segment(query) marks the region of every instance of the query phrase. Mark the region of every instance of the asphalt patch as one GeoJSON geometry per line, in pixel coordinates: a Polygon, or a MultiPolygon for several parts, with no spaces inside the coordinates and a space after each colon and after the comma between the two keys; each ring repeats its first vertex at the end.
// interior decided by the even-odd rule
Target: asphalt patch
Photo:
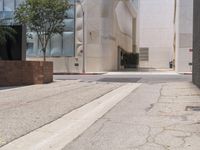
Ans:
{"type": "Polygon", "coordinates": [[[103,78],[97,81],[102,82],[114,82],[127,83],[136,83],[140,80],[142,79],[140,78],[103,78]]]}

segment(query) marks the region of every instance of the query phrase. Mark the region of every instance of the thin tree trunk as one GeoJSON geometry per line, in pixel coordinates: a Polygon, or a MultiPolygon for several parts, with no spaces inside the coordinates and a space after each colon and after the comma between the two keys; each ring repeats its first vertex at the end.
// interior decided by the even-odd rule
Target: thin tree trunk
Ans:
{"type": "Polygon", "coordinates": [[[43,59],[45,63],[46,60],[46,49],[43,49],[43,59]]]}

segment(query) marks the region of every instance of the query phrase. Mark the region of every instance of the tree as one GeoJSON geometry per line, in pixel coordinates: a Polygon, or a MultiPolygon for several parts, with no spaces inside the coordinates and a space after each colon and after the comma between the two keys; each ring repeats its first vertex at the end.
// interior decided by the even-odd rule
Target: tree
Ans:
{"type": "Polygon", "coordinates": [[[41,51],[43,52],[44,61],[46,61],[46,50],[49,42],[53,35],[58,34],[62,34],[64,30],[64,22],[63,22],[66,16],[66,10],[70,8],[70,6],[68,0],[26,0],[26,1],[19,5],[15,12],[15,19],[17,23],[23,24],[27,26],[30,31],[36,32],[37,35],[40,43],[42,47],[41,51]]]}

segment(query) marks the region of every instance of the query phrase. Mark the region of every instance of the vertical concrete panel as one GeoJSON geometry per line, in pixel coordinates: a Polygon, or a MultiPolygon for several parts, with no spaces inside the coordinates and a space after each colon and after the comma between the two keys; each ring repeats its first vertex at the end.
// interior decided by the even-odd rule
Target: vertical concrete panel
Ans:
{"type": "Polygon", "coordinates": [[[192,61],[192,53],[190,50],[192,47],[192,43],[193,37],[192,39],[193,21],[193,0],[177,0],[177,12],[175,25],[176,25],[176,66],[176,71],[179,72],[190,72],[192,71],[192,67],[193,66],[189,65],[192,61]]]}
{"type": "Polygon", "coordinates": [[[200,6],[200,1],[198,0],[194,0],[194,18],[193,35],[193,83],[197,85],[199,88],[200,86],[200,8],[199,10],[200,6]]]}

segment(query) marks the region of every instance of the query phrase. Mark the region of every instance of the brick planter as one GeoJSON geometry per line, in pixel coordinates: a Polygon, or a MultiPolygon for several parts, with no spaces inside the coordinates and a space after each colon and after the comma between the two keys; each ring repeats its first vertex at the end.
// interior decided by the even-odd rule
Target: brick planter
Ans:
{"type": "Polygon", "coordinates": [[[49,83],[53,81],[53,62],[33,61],[0,61],[0,86],[18,86],[25,85],[40,84],[49,83]]]}

